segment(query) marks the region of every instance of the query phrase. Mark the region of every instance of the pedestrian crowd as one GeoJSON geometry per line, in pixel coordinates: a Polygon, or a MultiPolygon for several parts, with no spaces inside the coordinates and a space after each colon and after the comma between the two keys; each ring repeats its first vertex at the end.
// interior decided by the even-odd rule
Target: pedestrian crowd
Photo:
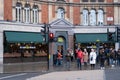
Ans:
{"type": "Polygon", "coordinates": [[[87,49],[79,49],[81,48],[77,49],[74,51],[72,49],[68,49],[64,55],[61,53],[60,53],[59,49],[57,52],[54,56],[54,65],[57,66],[61,66],[63,63],[63,59],[65,60],[66,66],[66,67],[69,71],[71,67],[71,63],[74,61],[76,61],[76,65],[79,70],[86,69],[88,69],[88,65],[90,65],[90,67],[92,70],[95,69],[95,66],[98,65],[100,66],[100,69],[104,69],[109,67],[110,68],[114,68],[116,66],[120,67],[120,50],[119,48],[117,52],[114,48],[108,48],[110,49],[106,48],[100,48],[98,55],[95,48],[94,50],[93,47],[88,53],[87,49]]]}

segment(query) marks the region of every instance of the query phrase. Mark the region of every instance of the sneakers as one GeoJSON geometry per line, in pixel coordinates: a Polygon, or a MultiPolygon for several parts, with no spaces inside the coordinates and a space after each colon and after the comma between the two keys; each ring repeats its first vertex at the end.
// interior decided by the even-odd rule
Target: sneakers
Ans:
{"type": "Polygon", "coordinates": [[[101,67],[101,70],[105,69],[105,67],[101,67]]]}

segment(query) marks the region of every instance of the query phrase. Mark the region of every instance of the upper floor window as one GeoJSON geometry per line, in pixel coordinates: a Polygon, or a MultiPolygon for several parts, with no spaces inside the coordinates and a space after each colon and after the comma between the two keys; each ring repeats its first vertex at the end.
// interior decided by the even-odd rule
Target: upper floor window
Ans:
{"type": "Polygon", "coordinates": [[[16,21],[21,22],[22,20],[22,4],[18,2],[16,4],[16,21]]]}
{"type": "Polygon", "coordinates": [[[59,1],[63,1],[64,2],[66,0],[56,0],[59,1]]]}
{"type": "Polygon", "coordinates": [[[90,0],[90,2],[96,2],[96,0],[90,0]]]}
{"type": "Polygon", "coordinates": [[[82,0],[82,2],[104,2],[104,0],[82,0]]]}
{"type": "Polygon", "coordinates": [[[84,9],[82,13],[83,13],[82,17],[82,21],[83,25],[88,25],[88,10],[86,9],[84,9]]]}
{"type": "Polygon", "coordinates": [[[24,10],[25,14],[25,21],[26,23],[30,23],[30,4],[27,4],[26,2],[24,10]]]}
{"type": "Polygon", "coordinates": [[[39,15],[39,9],[37,5],[34,5],[33,8],[33,23],[38,23],[39,15]]]}
{"type": "Polygon", "coordinates": [[[57,14],[57,18],[64,18],[65,12],[65,10],[64,9],[60,7],[59,9],[58,7],[57,14]]]}
{"type": "Polygon", "coordinates": [[[99,9],[98,12],[98,16],[97,19],[98,17],[97,23],[98,21],[98,25],[103,25],[104,23],[104,13],[102,9],[99,9]]]}
{"type": "Polygon", "coordinates": [[[88,2],[88,0],[82,0],[82,2],[88,2]]]}
{"type": "Polygon", "coordinates": [[[96,12],[93,8],[90,12],[90,25],[96,25],[96,12]]]}
{"type": "Polygon", "coordinates": [[[104,2],[104,0],[98,0],[98,2],[104,2]]]}

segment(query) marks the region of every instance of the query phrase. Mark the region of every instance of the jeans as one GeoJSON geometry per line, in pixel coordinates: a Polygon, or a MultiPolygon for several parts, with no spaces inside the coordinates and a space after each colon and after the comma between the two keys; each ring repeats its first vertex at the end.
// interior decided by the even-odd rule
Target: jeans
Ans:
{"type": "Polygon", "coordinates": [[[57,59],[57,61],[56,65],[59,65],[57,66],[62,65],[62,59],[57,59]]]}
{"type": "Polygon", "coordinates": [[[82,69],[81,63],[81,59],[79,58],[77,58],[77,67],[78,69],[82,69]]]}

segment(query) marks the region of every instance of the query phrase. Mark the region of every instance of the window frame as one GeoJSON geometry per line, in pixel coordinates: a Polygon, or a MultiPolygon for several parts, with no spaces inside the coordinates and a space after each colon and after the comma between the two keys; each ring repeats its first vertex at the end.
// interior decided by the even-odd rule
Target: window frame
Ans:
{"type": "Polygon", "coordinates": [[[64,8],[60,7],[57,9],[57,17],[58,19],[65,18],[65,12],[64,8]]]}

